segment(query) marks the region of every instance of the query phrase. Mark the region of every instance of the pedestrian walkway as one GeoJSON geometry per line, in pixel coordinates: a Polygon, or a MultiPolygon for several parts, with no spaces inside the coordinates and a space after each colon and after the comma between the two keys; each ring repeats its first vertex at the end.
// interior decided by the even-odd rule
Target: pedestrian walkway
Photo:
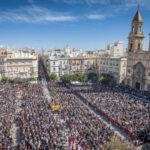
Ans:
{"type": "MultiPolygon", "coordinates": [[[[64,147],[62,148],[66,149],[68,145],[68,141],[69,129],[67,129],[64,121],[59,114],[57,114],[53,113],[52,116],[54,117],[56,124],[60,127],[59,130],[60,139],[62,139],[62,143],[59,143],[64,147]]],[[[48,89],[47,88],[46,84],[42,84],[43,92],[43,93],[45,96],[49,104],[50,102],[51,104],[52,96],[51,98],[50,93],[48,89]]]]}
{"type": "Polygon", "coordinates": [[[123,139],[130,140],[131,140],[129,136],[118,128],[118,127],[113,125],[110,121],[103,116],[99,114],[98,113],[98,112],[89,106],[87,105],[89,104],[85,103],[79,98],[80,99],[80,103],[84,104],[84,106],[91,110],[98,118],[108,126],[115,131],[115,133],[123,139]]]}
{"type": "Polygon", "coordinates": [[[10,134],[12,138],[14,147],[15,147],[19,144],[20,138],[20,129],[18,125],[18,123],[16,119],[16,116],[20,113],[22,109],[21,108],[21,100],[23,93],[21,90],[15,101],[16,103],[16,109],[15,114],[12,125],[10,130],[10,134]]]}
{"type": "Polygon", "coordinates": [[[45,84],[42,85],[43,90],[43,94],[44,94],[49,104],[50,102],[51,104],[51,99],[52,99],[50,95],[50,93],[45,84]]]}

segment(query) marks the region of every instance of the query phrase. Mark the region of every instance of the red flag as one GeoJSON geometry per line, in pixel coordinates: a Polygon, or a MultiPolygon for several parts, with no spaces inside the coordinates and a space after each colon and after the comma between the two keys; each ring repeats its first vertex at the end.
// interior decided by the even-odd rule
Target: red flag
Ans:
{"type": "Polygon", "coordinates": [[[82,150],[85,150],[85,143],[83,142],[82,146],[82,150]]]}
{"type": "Polygon", "coordinates": [[[76,141],[76,150],[78,150],[78,143],[76,141]]]}
{"type": "Polygon", "coordinates": [[[72,143],[72,150],[74,150],[74,145],[72,143]]]}
{"type": "Polygon", "coordinates": [[[4,144],[4,150],[6,150],[6,144],[4,144]]]}
{"type": "Polygon", "coordinates": [[[69,148],[71,145],[71,139],[69,137],[69,148]]]}

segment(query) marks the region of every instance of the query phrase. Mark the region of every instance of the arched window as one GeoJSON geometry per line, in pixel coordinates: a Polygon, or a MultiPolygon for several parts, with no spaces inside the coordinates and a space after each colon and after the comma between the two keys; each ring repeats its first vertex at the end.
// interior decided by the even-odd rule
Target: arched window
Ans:
{"type": "Polygon", "coordinates": [[[132,49],[133,45],[131,42],[130,45],[129,51],[133,50],[132,49]]]}
{"type": "Polygon", "coordinates": [[[134,27],[132,27],[132,31],[134,34],[134,27]]]}
{"type": "Polygon", "coordinates": [[[138,43],[138,50],[142,49],[141,48],[140,43],[138,43]]]}

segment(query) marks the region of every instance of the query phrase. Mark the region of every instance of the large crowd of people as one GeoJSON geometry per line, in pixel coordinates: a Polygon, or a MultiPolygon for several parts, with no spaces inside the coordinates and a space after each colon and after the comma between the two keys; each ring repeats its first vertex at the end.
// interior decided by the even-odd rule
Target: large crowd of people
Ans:
{"type": "Polygon", "coordinates": [[[78,94],[80,94],[85,101],[92,107],[98,111],[98,112],[106,117],[126,132],[134,139],[138,139],[138,134],[143,131],[147,131],[146,136],[150,135],[149,131],[150,127],[150,103],[143,101],[139,98],[134,96],[127,88],[115,87],[110,87],[102,85],[94,85],[92,86],[80,86],[82,87],[76,86],[70,86],[71,89],[78,94]]]}
{"type": "MultiPolygon", "coordinates": [[[[69,149],[70,150],[75,149],[77,150],[94,149],[100,150],[106,142],[110,141],[114,135],[114,131],[100,120],[96,114],[94,113],[87,107],[68,89],[64,85],[58,84],[54,82],[49,82],[47,86],[50,93],[55,93],[61,97],[60,101],[61,105],[61,109],[57,112],[55,112],[51,109],[50,104],[43,92],[43,86],[40,82],[36,84],[26,84],[22,85],[10,84],[2,85],[0,88],[0,102],[1,106],[0,111],[0,149],[5,150],[63,150],[69,149]],[[17,131],[13,131],[17,135],[12,135],[12,129],[15,123],[17,127],[17,131]],[[17,110],[19,106],[19,112],[17,110]],[[16,138],[15,140],[12,138],[16,138]]],[[[43,70],[39,73],[44,75],[43,70]]],[[[46,78],[41,75],[41,78],[46,78]]]]}
{"type": "Polygon", "coordinates": [[[39,83],[35,84],[6,84],[0,86],[0,150],[103,150],[105,145],[115,136],[115,132],[111,125],[105,124],[99,115],[106,117],[110,121],[131,136],[135,141],[138,137],[145,139],[145,135],[150,136],[150,103],[145,102],[133,95],[128,88],[118,87],[110,87],[96,84],[77,86],[68,85],[56,82],[46,82],[47,81],[48,76],[43,68],[43,64],[39,68],[39,83]],[[49,97],[53,100],[57,99],[57,100],[61,105],[60,109],[56,112],[51,108],[50,102],[44,92],[44,88],[48,89],[49,97]],[[12,129],[15,123],[17,130],[15,137],[12,134],[12,129]],[[20,111],[17,111],[18,107],[20,111]],[[16,137],[16,140],[12,139],[16,137]]]}
{"type": "Polygon", "coordinates": [[[59,148],[61,149],[62,147],[59,136],[59,127],[58,127],[50,108],[50,104],[46,101],[46,99],[43,94],[42,89],[40,85],[33,85],[29,87],[28,88],[27,94],[24,97],[24,103],[21,114],[20,118],[21,126],[21,140],[20,147],[24,147],[20,149],[26,149],[24,148],[31,150],[29,149],[42,150],[40,149],[46,150],[59,148]]]}
{"type": "MultiPolygon", "coordinates": [[[[10,97],[14,100],[10,106],[9,101],[5,101],[9,106],[8,110],[13,109],[14,116],[12,117],[8,111],[9,119],[5,116],[3,116],[9,120],[5,121],[6,123],[10,120],[16,120],[20,130],[19,135],[19,141],[17,146],[16,144],[16,149],[19,150],[33,149],[38,150],[50,150],[77,149],[81,150],[90,149],[95,149],[100,150],[103,148],[103,144],[111,140],[114,135],[114,131],[100,120],[91,110],[82,103],[80,101],[74,94],[69,91],[66,87],[58,85],[54,83],[50,83],[48,86],[49,90],[53,89],[52,91],[58,94],[61,98],[62,107],[59,112],[55,113],[51,110],[50,105],[43,94],[42,88],[40,84],[26,85],[23,87],[24,92],[20,100],[21,102],[21,109],[20,113],[15,114],[15,97],[10,97]],[[63,134],[67,134],[65,140],[65,136],[61,136],[63,129],[63,134]],[[55,115],[59,115],[59,118],[55,119],[55,115]],[[61,119],[61,124],[60,122],[56,119],[61,119]]],[[[3,132],[3,136],[6,138],[2,140],[5,147],[2,145],[4,149],[10,149],[13,147],[10,132],[6,133],[7,130],[3,132]]],[[[3,110],[7,110],[4,107],[3,110]]],[[[6,111],[3,113],[6,115],[6,111]]],[[[3,128],[5,129],[3,124],[3,128]]]]}
{"type": "Polygon", "coordinates": [[[69,141],[72,140],[76,140],[77,143],[81,146],[85,145],[86,149],[96,149],[98,150],[103,148],[103,144],[108,141],[113,137],[114,133],[114,131],[104,124],[91,110],[82,103],[81,102],[74,94],[69,91],[64,87],[59,85],[51,86],[53,85],[49,84],[48,87],[51,91],[53,88],[53,91],[58,92],[59,90],[59,96],[61,97],[62,101],[62,105],[61,114],[63,115],[66,122],[67,127],[69,127],[69,132],[71,133],[69,136],[69,141]]]}
{"type": "Polygon", "coordinates": [[[12,137],[10,133],[12,131],[10,131],[14,120],[16,108],[17,101],[17,97],[19,93],[21,86],[14,84],[16,85],[5,84],[7,85],[1,85],[0,90],[0,149],[8,149],[12,148],[13,144],[12,141],[12,137]]]}

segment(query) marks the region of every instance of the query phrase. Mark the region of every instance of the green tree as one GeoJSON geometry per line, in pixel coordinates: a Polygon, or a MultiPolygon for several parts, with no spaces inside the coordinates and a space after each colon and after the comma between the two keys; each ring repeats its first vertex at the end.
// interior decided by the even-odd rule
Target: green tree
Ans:
{"type": "Polygon", "coordinates": [[[9,78],[5,76],[2,76],[1,81],[4,85],[6,83],[9,82],[9,78]]]}
{"type": "Polygon", "coordinates": [[[84,74],[82,73],[79,78],[79,81],[84,82],[88,79],[87,78],[86,74],[84,74]]]}
{"type": "Polygon", "coordinates": [[[83,82],[87,79],[85,74],[81,73],[82,72],[79,72],[75,73],[71,75],[70,76],[70,80],[73,81],[78,81],[83,82]]]}
{"type": "Polygon", "coordinates": [[[49,76],[51,80],[56,81],[58,78],[56,73],[51,73],[49,76]]]}
{"type": "Polygon", "coordinates": [[[70,81],[78,81],[78,78],[76,74],[72,74],[71,76],[70,74],[70,81]]]}
{"type": "Polygon", "coordinates": [[[36,81],[36,78],[32,76],[29,78],[29,81],[36,81]]]}
{"type": "Polygon", "coordinates": [[[114,80],[113,76],[112,76],[109,74],[102,73],[100,76],[99,78],[98,76],[98,82],[99,82],[105,85],[110,85],[115,84],[115,80],[114,80]]]}
{"type": "Polygon", "coordinates": [[[71,75],[67,74],[63,74],[65,75],[61,76],[61,81],[65,83],[70,83],[71,81],[71,75]]]}
{"type": "Polygon", "coordinates": [[[81,81],[82,82],[86,80],[86,75],[82,73],[78,72],[80,73],[77,73],[75,74],[76,78],[77,81],[81,81]]]}
{"type": "Polygon", "coordinates": [[[96,82],[98,77],[98,75],[97,74],[93,72],[94,73],[88,73],[87,76],[87,80],[89,81],[96,82]]]}

